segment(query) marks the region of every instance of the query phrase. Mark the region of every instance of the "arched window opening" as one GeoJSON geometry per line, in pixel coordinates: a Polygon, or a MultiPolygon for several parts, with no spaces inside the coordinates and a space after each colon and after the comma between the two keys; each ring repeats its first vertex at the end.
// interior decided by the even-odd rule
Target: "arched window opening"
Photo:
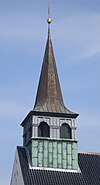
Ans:
{"type": "Polygon", "coordinates": [[[50,137],[50,128],[47,123],[43,122],[42,121],[38,127],[38,137],[50,137]]]}
{"type": "Polygon", "coordinates": [[[65,123],[63,124],[62,125],[60,129],[60,138],[71,139],[71,129],[69,125],[65,123]]]}

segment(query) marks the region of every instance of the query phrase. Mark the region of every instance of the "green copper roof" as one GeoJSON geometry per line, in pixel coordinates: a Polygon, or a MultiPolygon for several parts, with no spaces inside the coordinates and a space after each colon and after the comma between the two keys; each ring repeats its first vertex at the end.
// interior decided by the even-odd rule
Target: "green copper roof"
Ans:
{"type": "Polygon", "coordinates": [[[31,157],[31,165],[34,167],[43,167],[50,168],[71,169],[73,170],[78,169],[77,152],[77,141],[73,140],[53,140],[47,139],[49,140],[44,139],[40,138],[42,139],[32,139],[30,143],[28,145],[29,152],[31,157]]]}

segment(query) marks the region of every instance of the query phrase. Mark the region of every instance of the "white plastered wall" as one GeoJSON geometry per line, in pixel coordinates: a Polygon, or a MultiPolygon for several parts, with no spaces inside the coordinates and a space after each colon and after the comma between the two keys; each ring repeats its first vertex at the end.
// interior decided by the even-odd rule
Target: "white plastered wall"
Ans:
{"type": "Polygon", "coordinates": [[[75,119],[68,118],[56,117],[39,116],[33,116],[32,123],[32,137],[38,137],[38,132],[37,130],[40,123],[44,121],[45,122],[50,126],[50,138],[55,139],[59,139],[60,137],[60,128],[63,123],[66,123],[71,127],[72,131],[72,139],[76,139],[76,128],[75,119]]]}
{"type": "Polygon", "coordinates": [[[19,160],[19,158],[17,150],[16,150],[14,162],[13,167],[11,179],[10,185],[24,185],[24,183],[22,175],[21,168],[19,160]]]}

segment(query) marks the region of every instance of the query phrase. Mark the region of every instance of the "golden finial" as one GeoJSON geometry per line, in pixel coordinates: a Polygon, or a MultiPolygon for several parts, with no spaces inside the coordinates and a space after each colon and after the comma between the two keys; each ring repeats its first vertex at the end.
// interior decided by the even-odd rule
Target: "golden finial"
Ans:
{"type": "Polygon", "coordinates": [[[49,2],[48,9],[48,17],[47,22],[49,25],[52,21],[52,19],[50,17],[50,4],[49,2]]]}

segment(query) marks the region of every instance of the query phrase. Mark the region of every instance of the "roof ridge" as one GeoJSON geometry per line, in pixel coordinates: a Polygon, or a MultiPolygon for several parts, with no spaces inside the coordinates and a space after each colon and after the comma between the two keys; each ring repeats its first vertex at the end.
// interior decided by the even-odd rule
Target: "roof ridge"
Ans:
{"type": "Polygon", "coordinates": [[[82,154],[95,155],[100,155],[100,153],[96,152],[79,152],[77,153],[82,154]]]}

